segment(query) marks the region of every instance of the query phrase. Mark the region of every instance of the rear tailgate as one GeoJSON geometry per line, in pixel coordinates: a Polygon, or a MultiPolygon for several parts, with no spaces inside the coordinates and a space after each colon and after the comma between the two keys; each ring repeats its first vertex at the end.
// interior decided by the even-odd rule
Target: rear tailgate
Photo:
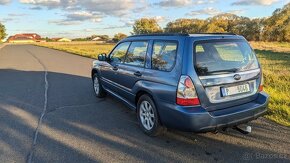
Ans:
{"type": "Polygon", "coordinates": [[[203,97],[208,97],[200,99],[203,106],[209,111],[224,109],[237,105],[240,105],[254,100],[257,96],[258,88],[260,84],[261,72],[257,59],[253,51],[245,40],[237,40],[233,39],[231,40],[216,40],[198,41],[194,43],[195,69],[202,86],[202,89],[197,93],[203,97]]]}

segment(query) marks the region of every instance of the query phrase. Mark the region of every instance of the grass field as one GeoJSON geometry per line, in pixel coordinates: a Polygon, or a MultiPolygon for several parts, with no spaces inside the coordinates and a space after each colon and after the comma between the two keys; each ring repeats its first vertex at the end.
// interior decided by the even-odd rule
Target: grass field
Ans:
{"type": "MultiPolygon", "coordinates": [[[[269,112],[266,117],[278,123],[286,126],[290,126],[290,43],[264,42],[251,42],[252,46],[255,50],[263,69],[264,81],[264,90],[271,95],[271,99],[270,97],[269,112]]],[[[74,42],[70,43],[41,43],[37,44],[37,45],[65,51],[92,58],[96,58],[98,54],[103,53],[108,53],[113,48],[114,44],[97,44],[93,42],[74,42]]]]}
{"type": "Polygon", "coordinates": [[[68,52],[77,54],[83,56],[93,58],[97,58],[98,54],[104,53],[108,54],[114,46],[114,44],[98,44],[94,42],[67,42],[69,43],[63,42],[49,42],[47,43],[38,43],[35,45],[42,46],[43,46],[51,48],[68,52]]]}
{"type": "Polygon", "coordinates": [[[258,57],[263,69],[264,83],[264,90],[270,94],[269,114],[266,117],[278,123],[288,126],[290,126],[290,43],[275,43],[255,42],[250,43],[254,49],[258,57]]]}

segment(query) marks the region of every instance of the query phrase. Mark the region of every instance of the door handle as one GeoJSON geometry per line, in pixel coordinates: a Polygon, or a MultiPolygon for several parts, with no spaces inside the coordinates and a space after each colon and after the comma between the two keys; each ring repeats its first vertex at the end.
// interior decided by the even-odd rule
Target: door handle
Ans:
{"type": "Polygon", "coordinates": [[[138,71],[134,73],[134,75],[139,77],[143,75],[138,71]]]}
{"type": "Polygon", "coordinates": [[[118,66],[117,68],[116,66],[112,68],[115,72],[116,71],[118,70],[118,66]]]}

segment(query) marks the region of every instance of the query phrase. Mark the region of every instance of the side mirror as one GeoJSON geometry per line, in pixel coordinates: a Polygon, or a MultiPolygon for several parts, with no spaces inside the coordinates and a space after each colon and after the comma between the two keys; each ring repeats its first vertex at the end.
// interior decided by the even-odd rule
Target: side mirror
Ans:
{"type": "Polygon", "coordinates": [[[98,56],[98,60],[101,61],[107,61],[107,57],[105,53],[100,54],[98,56]]]}

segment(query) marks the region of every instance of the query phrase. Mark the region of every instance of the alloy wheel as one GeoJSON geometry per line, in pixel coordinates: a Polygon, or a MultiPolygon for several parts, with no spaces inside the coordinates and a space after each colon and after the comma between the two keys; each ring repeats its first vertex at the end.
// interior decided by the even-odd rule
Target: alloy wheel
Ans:
{"type": "Polygon", "coordinates": [[[141,122],[143,126],[146,130],[150,130],[152,129],[154,125],[155,117],[153,109],[151,105],[148,101],[142,101],[141,105],[140,106],[140,110],[139,114],[141,122]]]}

